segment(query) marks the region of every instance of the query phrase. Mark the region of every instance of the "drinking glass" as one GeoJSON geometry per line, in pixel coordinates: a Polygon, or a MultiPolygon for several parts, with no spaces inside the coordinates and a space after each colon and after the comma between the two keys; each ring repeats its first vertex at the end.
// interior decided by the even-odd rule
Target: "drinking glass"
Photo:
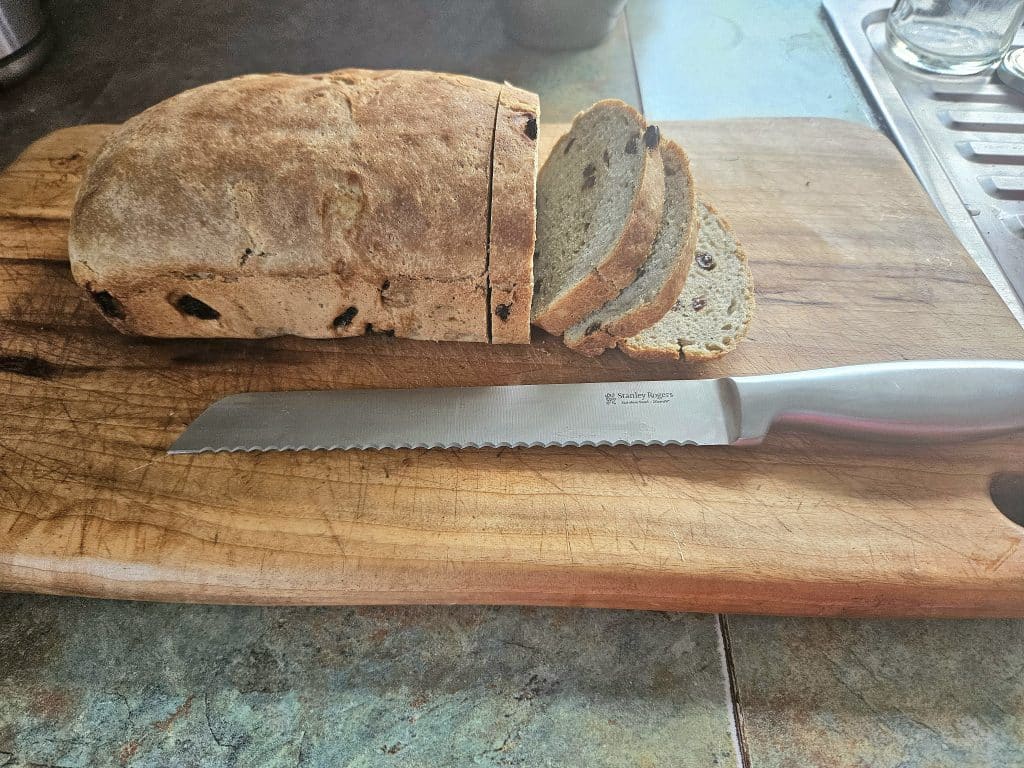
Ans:
{"type": "Polygon", "coordinates": [[[889,47],[898,58],[914,67],[942,74],[965,75],[976,74],[995,64],[1007,51],[1024,18],[1024,0],[898,0],[887,18],[886,34],[889,47]]]}

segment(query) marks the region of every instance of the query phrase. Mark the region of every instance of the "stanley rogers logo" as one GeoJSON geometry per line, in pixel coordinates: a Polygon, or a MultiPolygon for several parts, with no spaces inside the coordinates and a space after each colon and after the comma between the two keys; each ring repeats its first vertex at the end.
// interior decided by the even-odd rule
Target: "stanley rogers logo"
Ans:
{"type": "Polygon", "coordinates": [[[639,391],[637,392],[606,392],[604,395],[606,405],[649,405],[667,403],[674,397],[674,393],[670,392],[639,391]]]}

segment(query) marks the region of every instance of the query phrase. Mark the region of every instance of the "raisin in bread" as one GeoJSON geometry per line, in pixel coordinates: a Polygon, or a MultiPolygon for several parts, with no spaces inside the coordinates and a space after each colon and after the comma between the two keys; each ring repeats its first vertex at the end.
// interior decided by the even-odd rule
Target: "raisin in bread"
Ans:
{"type": "Polygon", "coordinates": [[[595,356],[659,321],[678,298],[695,254],[698,230],[697,203],[687,155],[675,142],[662,138],[660,148],[665,178],[665,199],[662,220],[650,254],[637,271],[635,280],[616,297],[565,332],[564,341],[567,346],[588,355],[595,356]]]}
{"type": "Polygon", "coordinates": [[[673,307],[659,322],[630,338],[620,342],[618,346],[631,357],[650,360],[683,359],[687,361],[710,360],[731,351],[746,334],[755,307],[752,280],[745,252],[737,242],[728,224],[707,200],[698,200],[700,222],[696,255],[681,293],[673,307]]]}
{"type": "MultiPolygon", "coordinates": [[[[172,97],[127,121],[102,147],[83,178],[72,216],[68,241],[72,272],[113,326],[126,333],[168,337],[262,337],[289,334],[316,338],[380,333],[421,339],[489,341],[490,309],[488,302],[488,217],[495,124],[501,85],[472,78],[426,72],[344,70],[318,76],[254,75],[206,85],[172,97]]],[[[508,151],[522,160],[502,165],[504,174],[519,172],[523,179],[504,178],[497,221],[533,216],[534,137],[528,114],[535,97],[511,104],[507,130],[523,129],[522,141],[508,151]]],[[[496,263],[502,288],[528,278],[533,254],[526,237],[505,233],[496,263]]],[[[508,337],[526,340],[528,330],[522,321],[508,337]]]]}
{"type": "Polygon", "coordinates": [[[538,177],[537,250],[534,261],[533,323],[558,336],[618,294],[635,279],[637,269],[649,255],[660,221],[664,197],[664,174],[658,146],[660,134],[655,126],[647,126],[635,109],[617,100],[605,100],[576,116],[569,131],[557,141],[538,177]]]}

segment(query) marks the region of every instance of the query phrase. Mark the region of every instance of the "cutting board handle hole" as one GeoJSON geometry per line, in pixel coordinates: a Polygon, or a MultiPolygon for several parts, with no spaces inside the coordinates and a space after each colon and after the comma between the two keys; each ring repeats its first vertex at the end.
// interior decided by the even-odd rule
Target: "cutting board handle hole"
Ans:
{"type": "Polygon", "coordinates": [[[998,510],[1006,517],[1017,525],[1024,527],[1024,473],[999,473],[992,478],[989,488],[991,499],[998,510]]]}

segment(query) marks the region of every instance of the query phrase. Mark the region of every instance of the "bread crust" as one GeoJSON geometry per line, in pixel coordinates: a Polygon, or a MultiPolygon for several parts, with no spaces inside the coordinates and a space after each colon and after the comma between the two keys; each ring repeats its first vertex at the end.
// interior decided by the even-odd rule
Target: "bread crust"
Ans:
{"type": "MultiPolygon", "coordinates": [[[[661,220],[664,197],[664,173],[660,153],[657,146],[644,148],[641,178],[629,214],[618,239],[605,257],[588,275],[553,299],[547,307],[536,313],[533,319],[534,324],[555,335],[559,335],[613,298],[635,278],[636,272],[649,253],[661,220]]],[[[566,142],[570,141],[576,124],[585,113],[598,108],[614,108],[626,111],[636,122],[642,134],[647,126],[643,118],[635,109],[621,101],[610,99],[598,102],[588,110],[577,115],[570,130],[557,141],[547,161],[561,153],[566,142]]]]}
{"type": "Polygon", "coordinates": [[[259,337],[289,334],[322,338],[380,332],[423,339],[488,341],[487,239],[491,152],[500,85],[472,78],[426,72],[350,69],[319,75],[252,75],[202,86],[166,100],[128,121],[106,142],[83,179],[72,217],[69,246],[73,276],[94,295],[113,325],[125,333],[163,337],[259,337]]]}
{"type": "MultiPolygon", "coordinates": [[[[617,346],[630,357],[635,359],[656,362],[676,361],[693,362],[702,362],[717,359],[733,350],[742,339],[747,335],[756,307],[752,276],[746,251],[736,238],[729,222],[705,196],[701,195],[699,200],[718,221],[722,229],[732,234],[736,247],[736,257],[742,266],[744,279],[743,301],[746,309],[743,324],[732,336],[731,342],[723,345],[722,350],[708,350],[690,346],[680,348],[677,344],[674,348],[646,346],[630,338],[620,341],[617,346]]],[[[685,282],[680,291],[685,290],[685,282]]]]}
{"type": "Polygon", "coordinates": [[[500,93],[495,124],[491,194],[489,269],[489,306],[492,343],[530,343],[533,275],[533,259],[536,231],[536,190],[540,105],[538,96],[505,82],[500,93]]]}
{"type": "Polygon", "coordinates": [[[629,338],[662,319],[677,299],[684,285],[696,251],[699,226],[697,211],[697,197],[688,157],[684,150],[675,142],[663,138],[659,145],[666,176],[671,168],[674,173],[683,175],[683,184],[689,189],[688,208],[686,215],[687,229],[674,258],[672,269],[654,297],[575,340],[565,339],[566,346],[588,356],[598,356],[605,350],[616,346],[618,342],[629,338]]]}

